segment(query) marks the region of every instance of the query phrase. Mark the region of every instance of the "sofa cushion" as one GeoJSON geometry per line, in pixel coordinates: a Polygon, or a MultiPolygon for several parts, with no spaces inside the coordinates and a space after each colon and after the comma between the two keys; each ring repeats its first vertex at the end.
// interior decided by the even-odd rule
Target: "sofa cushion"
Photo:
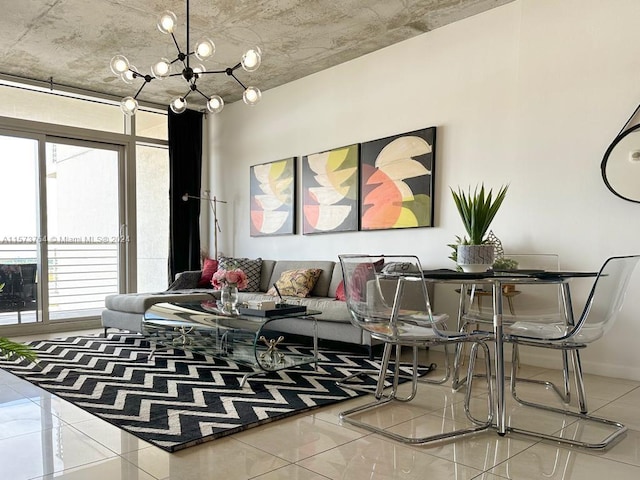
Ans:
{"type": "Polygon", "coordinates": [[[221,255],[218,259],[218,269],[231,270],[238,268],[242,270],[247,276],[249,283],[245,290],[255,292],[260,291],[260,283],[262,263],[262,258],[253,259],[245,258],[223,257],[221,255]]]}
{"type": "Polygon", "coordinates": [[[300,297],[308,297],[311,291],[315,285],[322,271],[321,269],[313,268],[309,269],[305,269],[287,270],[282,273],[279,278],[267,293],[274,296],[278,295],[278,291],[282,295],[300,297]]]}
{"type": "Polygon", "coordinates": [[[272,285],[270,283],[273,271],[275,266],[277,262],[274,260],[269,260],[263,259],[262,264],[261,272],[261,276],[259,292],[267,292],[272,285]]]}
{"type": "Polygon", "coordinates": [[[197,286],[200,288],[211,288],[211,282],[213,274],[217,271],[218,267],[218,262],[216,259],[206,258],[203,265],[201,276],[198,282],[197,286]]]}
{"type": "Polygon", "coordinates": [[[105,306],[108,310],[142,314],[151,306],[157,303],[168,302],[190,302],[215,299],[220,294],[210,289],[191,289],[187,290],[170,291],[153,293],[141,293],[119,294],[110,295],[105,298],[105,306]]]}

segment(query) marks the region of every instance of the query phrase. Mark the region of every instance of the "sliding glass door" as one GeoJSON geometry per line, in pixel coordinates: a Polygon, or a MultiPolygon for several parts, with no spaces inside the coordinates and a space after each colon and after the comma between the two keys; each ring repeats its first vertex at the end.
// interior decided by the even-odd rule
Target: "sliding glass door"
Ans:
{"type": "Polygon", "coordinates": [[[119,258],[126,248],[128,237],[120,217],[119,187],[120,155],[117,147],[81,142],[58,141],[46,143],[46,240],[48,312],[52,321],[98,315],[104,307],[104,299],[106,295],[118,292],[119,258]]]}
{"type": "Polygon", "coordinates": [[[38,158],[39,140],[34,138],[0,135],[0,172],[2,186],[0,198],[0,326],[43,321],[38,312],[37,277],[38,249],[38,220],[39,216],[38,203],[39,194],[38,183],[38,158]]]}
{"type": "Polygon", "coordinates": [[[104,296],[121,291],[126,271],[123,259],[127,256],[129,238],[125,226],[125,210],[123,201],[124,175],[123,146],[71,140],[40,135],[9,135],[0,133],[0,171],[3,186],[0,198],[0,325],[29,325],[96,317],[104,309],[104,296]]]}

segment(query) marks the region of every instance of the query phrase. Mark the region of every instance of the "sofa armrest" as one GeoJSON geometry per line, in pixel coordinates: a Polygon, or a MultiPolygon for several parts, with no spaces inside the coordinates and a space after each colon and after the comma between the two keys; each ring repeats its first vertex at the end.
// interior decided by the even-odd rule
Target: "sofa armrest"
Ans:
{"type": "Polygon", "coordinates": [[[188,271],[182,272],[177,274],[175,279],[168,288],[167,291],[171,290],[192,289],[197,288],[202,272],[200,269],[195,271],[188,271]]]}

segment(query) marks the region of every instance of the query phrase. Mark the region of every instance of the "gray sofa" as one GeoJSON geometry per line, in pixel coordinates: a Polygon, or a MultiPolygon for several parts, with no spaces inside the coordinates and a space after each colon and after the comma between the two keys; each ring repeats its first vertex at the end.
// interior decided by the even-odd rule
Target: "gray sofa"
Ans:
{"type": "MultiPolygon", "coordinates": [[[[339,262],[327,261],[262,260],[260,284],[260,291],[254,292],[240,291],[239,302],[273,300],[273,296],[265,294],[278,279],[283,271],[296,269],[319,268],[323,270],[309,298],[285,297],[285,300],[293,300],[306,306],[310,309],[321,311],[320,315],[316,316],[319,339],[347,342],[371,348],[372,340],[369,334],[351,324],[349,312],[344,301],[336,300],[336,290],[342,280],[342,274],[339,262]]],[[[106,332],[108,328],[115,328],[137,332],[141,332],[141,324],[144,313],[152,304],[163,302],[185,302],[211,300],[218,297],[219,293],[211,289],[200,289],[194,288],[200,278],[201,271],[188,271],[179,275],[167,291],[154,293],[142,293],[111,295],[106,298],[105,303],[106,308],[102,313],[102,324],[106,332]]],[[[313,321],[301,318],[291,318],[270,322],[269,329],[285,333],[308,336],[313,336],[313,321]]]]}

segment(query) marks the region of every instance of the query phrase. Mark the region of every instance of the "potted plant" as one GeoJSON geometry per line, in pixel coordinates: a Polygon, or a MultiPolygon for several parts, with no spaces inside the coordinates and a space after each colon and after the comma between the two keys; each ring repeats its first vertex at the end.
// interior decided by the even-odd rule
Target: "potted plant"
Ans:
{"type": "MultiPolygon", "coordinates": [[[[36,361],[36,355],[30,347],[24,344],[15,342],[3,337],[0,337],[0,358],[4,357],[10,359],[17,357],[26,359],[32,361],[36,361]]],[[[0,283],[0,294],[3,290],[6,283],[0,283]]]]}
{"type": "Polygon", "coordinates": [[[9,359],[16,358],[24,358],[31,361],[36,361],[36,355],[34,351],[27,345],[21,343],[15,342],[3,337],[0,337],[0,357],[5,357],[9,359]]]}
{"type": "Polygon", "coordinates": [[[508,185],[502,186],[494,198],[492,189],[486,190],[483,183],[480,188],[476,187],[472,193],[470,189],[465,193],[460,187],[457,191],[451,190],[455,203],[468,236],[463,238],[457,249],[457,264],[466,272],[478,272],[485,271],[493,265],[495,255],[494,245],[488,242],[486,236],[488,229],[503,201],[508,189],[508,185]]]}

